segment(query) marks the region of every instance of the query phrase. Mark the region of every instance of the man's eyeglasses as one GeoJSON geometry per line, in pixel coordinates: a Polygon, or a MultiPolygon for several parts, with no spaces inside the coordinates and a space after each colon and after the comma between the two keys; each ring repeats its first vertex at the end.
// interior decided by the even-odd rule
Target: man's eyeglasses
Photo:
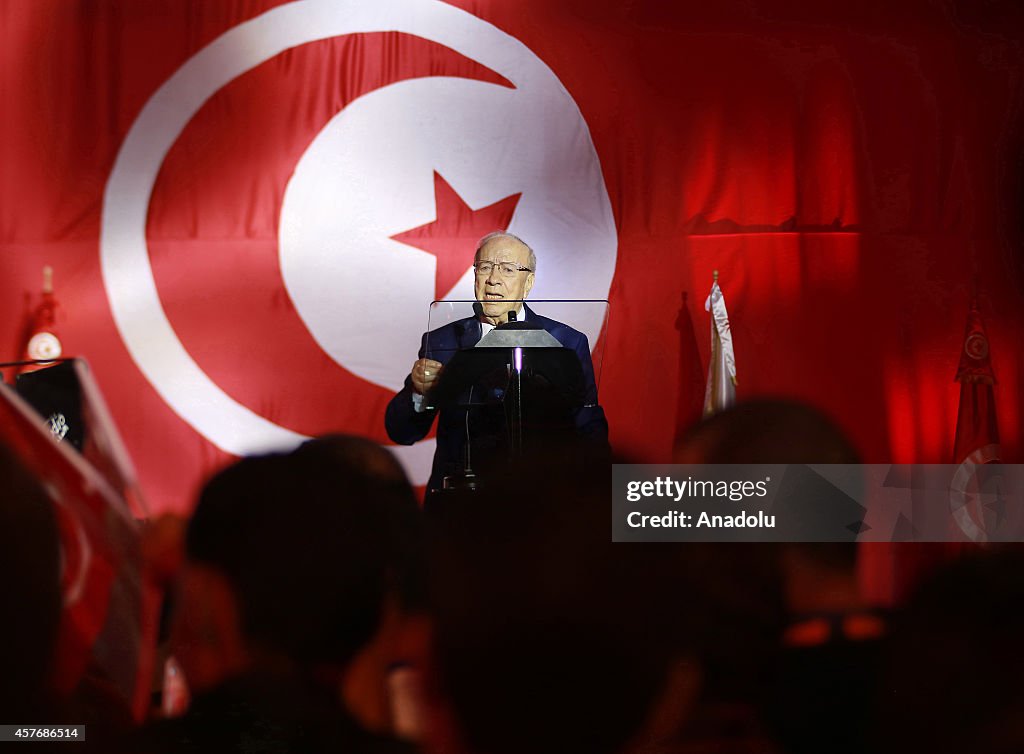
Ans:
{"type": "Polygon", "coordinates": [[[523,267],[511,262],[505,262],[495,263],[487,261],[482,261],[474,264],[476,275],[482,277],[488,277],[496,267],[501,276],[506,277],[512,277],[519,272],[534,272],[529,268],[523,267]]]}

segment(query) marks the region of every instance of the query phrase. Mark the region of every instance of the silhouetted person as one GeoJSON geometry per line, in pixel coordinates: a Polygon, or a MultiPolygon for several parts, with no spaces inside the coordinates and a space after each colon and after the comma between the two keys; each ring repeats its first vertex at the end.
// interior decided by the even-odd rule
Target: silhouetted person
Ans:
{"type": "Polygon", "coordinates": [[[342,694],[347,707],[362,725],[373,731],[416,740],[422,735],[420,728],[422,712],[418,690],[420,669],[414,666],[421,657],[425,630],[426,584],[423,521],[415,495],[401,466],[391,453],[363,438],[344,435],[329,435],[306,442],[297,452],[301,457],[315,457],[330,468],[339,487],[345,488],[353,477],[367,478],[375,491],[373,498],[387,519],[389,551],[385,557],[388,563],[387,592],[379,628],[370,642],[364,646],[346,669],[342,685],[342,694]]]}
{"type": "MultiPolygon", "coordinates": [[[[865,602],[859,588],[856,569],[857,543],[792,542],[781,545],[749,545],[731,548],[719,544],[720,551],[749,553],[754,550],[776,560],[788,617],[774,673],[763,677],[764,717],[782,746],[790,752],[858,752],[866,750],[872,696],[876,682],[881,638],[885,630],[885,617],[865,602]]],[[[857,464],[860,458],[848,439],[830,419],[811,407],[791,401],[762,399],[742,403],[694,426],[674,452],[677,463],[724,464],[857,464]]],[[[829,505],[827,496],[818,503],[829,505]]]]}
{"type": "Polygon", "coordinates": [[[218,473],[204,487],[186,533],[186,562],[180,580],[178,611],[173,632],[173,645],[195,697],[184,717],[150,726],[134,751],[230,751],[377,752],[406,751],[408,746],[371,732],[354,715],[375,708],[348,711],[337,699],[348,672],[386,629],[392,605],[406,600],[407,569],[415,567],[416,504],[406,483],[374,470],[375,456],[387,453],[365,441],[352,439],[308,445],[292,453],[246,458],[218,473]]]}
{"type": "Polygon", "coordinates": [[[442,375],[458,351],[474,347],[497,326],[507,325],[509,318],[538,326],[552,336],[563,347],[574,351],[582,372],[583,385],[579,403],[574,406],[552,406],[557,412],[554,422],[561,423],[568,417],[579,434],[601,444],[607,444],[608,427],[604,412],[599,403],[590,346],[586,335],[567,325],[543,316],[524,303],[534,284],[538,264],[536,252],[521,239],[505,231],[494,231],[479,239],[473,259],[474,297],[479,305],[473,316],[457,320],[424,334],[417,360],[413,364],[403,387],[388,404],[384,424],[389,437],[397,444],[410,445],[426,437],[437,418],[435,455],[430,478],[427,483],[427,500],[444,487],[445,477],[457,483],[462,477],[467,449],[467,423],[480,423],[469,434],[470,454],[480,456],[502,453],[493,443],[504,433],[500,415],[491,414],[492,400],[485,395],[500,385],[476,385],[476,401],[471,390],[437,409],[430,407],[426,396],[443,383],[442,375]],[[488,404],[485,410],[476,410],[481,402],[488,404]]]}

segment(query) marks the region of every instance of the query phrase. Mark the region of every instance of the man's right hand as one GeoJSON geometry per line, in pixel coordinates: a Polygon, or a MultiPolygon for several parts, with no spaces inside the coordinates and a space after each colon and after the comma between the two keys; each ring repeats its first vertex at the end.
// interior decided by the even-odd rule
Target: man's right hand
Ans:
{"type": "Polygon", "coordinates": [[[434,385],[440,374],[443,369],[443,365],[439,362],[434,360],[425,359],[420,359],[415,362],[411,371],[411,378],[415,392],[422,394],[426,394],[434,385]]]}

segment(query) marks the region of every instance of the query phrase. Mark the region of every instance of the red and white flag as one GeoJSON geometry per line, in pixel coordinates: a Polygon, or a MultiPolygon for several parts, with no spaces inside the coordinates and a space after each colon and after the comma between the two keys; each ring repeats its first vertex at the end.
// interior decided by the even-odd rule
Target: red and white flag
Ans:
{"type": "Polygon", "coordinates": [[[10,387],[0,384],[0,439],[16,453],[24,465],[40,480],[54,505],[61,541],[63,607],[53,668],[55,689],[66,694],[72,692],[87,674],[99,674],[110,687],[116,690],[140,721],[148,707],[155,654],[155,637],[159,595],[143,575],[138,526],[123,498],[111,487],[107,480],[70,446],[57,440],[41,419],[10,387]]]}
{"type": "MultiPolygon", "coordinates": [[[[657,3],[613,0],[146,0],[0,0],[0,83],[6,113],[0,122],[0,339],[6,362],[20,358],[25,294],[37,295],[39,269],[49,263],[58,274],[63,349],[88,359],[136,463],[155,512],[188,512],[201,479],[240,453],[285,446],[332,430],[384,441],[383,410],[410,370],[433,298],[470,298],[473,239],[502,226],[530,242],[539,259],[532,299],[608,299],[610,315],[579,324],[604,353],[600,392],[616,448],[640,461],[667,461],[676,435],[673,395],[684,406],[700,406],[706,387],[687,378],[711,358],[702,327],[695,354],[683,353],[674,315],[682,292],[689,292],[690,321],[700,322],[705,281],[716,266],[729,271],[730,296],[743,302],[743,320],[730,334],[744,366],[744,394],[784,394],[816,404],[849,429],[870,460],[945,460],[948,364],[936,348],[964,250],[946,231],[997,238],[1011,217],[989,167],[1007,163],[1021,79],[1012,45],[989,51],[994,37],[953,19],[931,0],[904,0],[898,10],[802,0],[657,3]]],[[[1024,340],[1024,308],[1010,274],[991,294],[1007,342],[1024,340]]],[[[433,451],[431,439],[397,451],[414,480],[425,481],[433,451]]],[[[999,242],[978,249],[979,265],[1004,265],[999,242]]],[[[1006,390],[999,407],[1011,418],[1022,415],[1020,395],[1006,390]]],[[[1017,451],[1020,422],[1007,422],[1002,447],[1017,451]]],[[[1018,385],[1017,364],[1000,364],[1004,384],[1018,385]]]]}
{"type": "Polygon", "coordinates": [[[996,380],[991,361],[990,343],[975,299],[972,303],[967,319],[962,349],[955,379],[961,385],[954,444],[953,459],[954,463],[988,463],[1000,460],[999,437],[994,388],[996,380]]]}
{"type": "Polygon", "coordinates": [[[961,386],[953,455],[953,461],[959,465],[950,485],[950,499],[952,514],[956,524],[973,542],[982,543],[989,540],[989,526],[998,526],[1006,516],[1005,503],[999,495],[987,505],[981,505],[977,478],[978,466],[1000,462],[1000,449],[994,389],[996,381],[992,365],[990,343],[974,297],[966,324],[963,345],[955,379],[961,386]]]}

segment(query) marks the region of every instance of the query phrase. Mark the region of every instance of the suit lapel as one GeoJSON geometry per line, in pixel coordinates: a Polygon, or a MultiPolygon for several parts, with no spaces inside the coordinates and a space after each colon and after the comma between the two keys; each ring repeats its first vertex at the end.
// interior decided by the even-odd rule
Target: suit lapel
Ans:
{"type": "Polygon", "coordinates": [[[531,321],[539,325],[546,331],[554,335],[557,325],[555,321],[539,315],[534,312],[529,306],[524,303],[525,314],[528,321],[531,321]]]}
{"type": "Polygon", "coordinates": [[[457,348],[461,349],[473,347],[480,340],[481,334],[481,328],[479,322],[474,318],[467,318],[459,322],[456,329],[456,334],[457,348]]]}

